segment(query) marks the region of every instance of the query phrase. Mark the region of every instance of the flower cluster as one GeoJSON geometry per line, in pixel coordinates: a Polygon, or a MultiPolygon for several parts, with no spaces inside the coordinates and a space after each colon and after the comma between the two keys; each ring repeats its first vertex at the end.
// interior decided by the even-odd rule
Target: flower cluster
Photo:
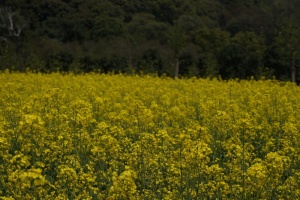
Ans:
{"type": "Polygon", "coordinates": [[[0,79],[0,199],[101,199],[105,200],[142,199],[148,200],[165,199],[300,199],[300,193],[300,88],[293,83],[284,83],[272,80],[248,81],[231,80],[227,81],[191,78],[187,79],[175,79],[153,76],[88,74],[84,75],[60,74],[8,73],[2,72],[0,79]]]}

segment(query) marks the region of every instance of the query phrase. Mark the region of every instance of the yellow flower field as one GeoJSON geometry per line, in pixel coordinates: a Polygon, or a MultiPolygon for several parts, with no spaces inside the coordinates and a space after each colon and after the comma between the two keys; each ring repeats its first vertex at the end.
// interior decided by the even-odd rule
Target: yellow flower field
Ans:
{"type": "Polygon", "coordinates": [[[224,81],[192,78],[188,79],[173,79],[168,77],[91,74],[86,75],[18,73],[2,72],[0,78],[0,199],[58,199],[149,200],[162,199],[166,200],[191,199],[300,199],[300,88],[294,84],[269,80],[251,81],[240,81],[236,80],[224,81]]]}

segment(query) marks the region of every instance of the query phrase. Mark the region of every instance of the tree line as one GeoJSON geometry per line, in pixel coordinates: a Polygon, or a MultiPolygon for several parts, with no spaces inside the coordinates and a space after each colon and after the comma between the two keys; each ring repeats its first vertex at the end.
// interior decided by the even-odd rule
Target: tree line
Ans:
{"type": "Polygon", "coordinates": [[[35,0],[2,0],[0,4],[0,71],[8,68],[12,70],[24,71],[28,69],[44,72],[61,71],[72,71],[76,73],[96,72],[151,73],[166,74],[170,76],[187,76],[210,77],[220,76],[224,79],[237,78],[245,79],[250,77],[259,78],[263,76],[269,78],[275,77],[281,80],[300,81],[299,63],[300,49],[299,35],[300,15],[298,11],[300,7],[300,1],[294,0],[161,0],[154,1],[148,0],[129,0],[125,1],[115,0],[47,0],[43,1],[35,0]]]}

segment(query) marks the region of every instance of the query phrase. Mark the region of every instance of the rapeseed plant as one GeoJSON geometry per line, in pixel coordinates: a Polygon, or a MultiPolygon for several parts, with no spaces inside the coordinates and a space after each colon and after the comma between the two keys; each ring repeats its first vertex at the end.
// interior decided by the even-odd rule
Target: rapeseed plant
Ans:
{"type": "Polygon", "coordinates": [[[83,75],[67,74],[12,73],[2,72],[0,78],[0,199],[101,199],[105,200],[130,199],[260,199],[300,199],[300,161],[299,134],[300,88],[292,83],[283,83],[272,80],[247,81],[231,80],[227,81],[202,79],[173,79],[166,77],[128,75],[88,74],[83,75]]]}

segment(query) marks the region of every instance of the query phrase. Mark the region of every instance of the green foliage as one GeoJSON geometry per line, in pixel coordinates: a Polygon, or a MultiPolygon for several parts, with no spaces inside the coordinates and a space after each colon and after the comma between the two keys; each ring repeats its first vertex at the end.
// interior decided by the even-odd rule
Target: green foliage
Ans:
{"type": "Polygon", "coordinates": [[[103,38],[111,36],[121,36],[126,33],[125,32],[122,22],[114,18],[110,17],[105,17],[107,18],[101,18],[96,20],[95,26],[92,28],[91,37],[92,39],[97,40],[98,37],[103,38]]]}
{"type": "Polygon", "coordinates": [[[281,59],[278,59],[278,63],[279,61],[284,67],[289,69],[291,78],[294,81],[296,81],[296,62],[299,61],[300,57],[300,38],[299,40],[300,29],[297,27],[286,26],[286,27],[281,28],[278,34],[274,39],[274,43],[273,45],[274,49],[277,53],[281,59]]]}
{"type": "Polygon", "coordinates": [[[147,73],[158,73],[160,74],[162,70],[163,62],[161,57],[158,51],[154,49],[149,49],[145,51],[142,57],[138,63],[138,70],[147,73]]]}
{"type": "Polygon", "coordinates": [[[245,67],[246,63],[245,61],[245,57],[247,57],[247,50],[244,46],[237,44],[229,44],[224,47],[220,53],[219,57],[221,68],[220,67],[220,72],[223,76],[225,79],[237,77],[244,78],[246,78],[248,74],[246,70],[247,68],[245,67]]]}
{"type": "Polygon", "coordinates": [[[17,37],[12,37],[7,35],[10,22],[7,13],[1,11],[0,28],[0,49],[1,69],[13,67],[21,71],[30,68],[43,71],[70,70],[78,72],[103,71],[115,71],[130,72],[134,70],[146,72],[155,72],[171,74],[175,74],[211,77],[220,75],[224,78],[230,78],[237,77],[241,78],[266,76],[270,77],[274,75],[278,78],[293,77],[292,74],[297,74],[299,62],[299,43],[298,38],[300,17],[299,11],[300,5],[299,1],[279,0],[274,1],[266,0],[237,0],[233,1],[217,0],[184,1],[176,0],[143,1],[137,0],[120,1],[96,0],[50,0],[42,1],[36,0],[30,1],[2,0],[0,4],[2,11],[10,7],[12,16],[11,20],[15,28],[24,27],[17,37]]]}
{"type": "Polygon", "coordinates": [[[222,18],[224,17],[225,7],[222,6],[218,1],[214,0],[210,1],[211,0],[203,0],[198,2],[194,4],[194,6],[197,16],[199,16],[201,24],[201,28],[207,27],[210,28],[215,28],[223,26],[222,18]]]}
{"type": "Polygon", "coordinates": [[[165,42],[168,36],[167,31],[169,27],[168,25],[162,22],[157,21],[154,15],[147,13],[137,13],[133,15],[131,21],[127,24],[130,35],[134,38],[134,42],[136,43],[141,42],[147,40],[157,40],[161,42],[165,42]]]}
{"type": "Polygon", "coordinates": [[[294,53],[297,57],[299,57],[300,49],[300,38],[299,40],[300,29],[297,27],[289,27],[285,26],[287,27],[282,27],[279,32],[274,39],[274,46],[278,53],[282,55],[288,59],[291,59],[291,57],[294,53]]]}
{"type": "Polygon", "coordinates": [[[265,55],[266,47],[264,39],[253,32],[239,32],[232,38],[229,45],[225,46],[222,50],[219,55],[219,59],[221,63],[221,73],[224,74],[224,78],[232,78],[237,77],[244,78],[248,78],[252,76],[259,78],[264,74],[261,74],[261,68],[263,64],[263,59],[265,55]]]}
{"type": "Polygon", "coordinates": [[[59,52],[58,54],[52,55],[48,58],[46,66],[47,68],[47,70],[52,71],[58,70],[64,72],[69,71],[69,67],[71,63],[72,63],[74,59],[72,55],[67,52],[59,52]]]}
{"type": "Polygon", "coordinates": [[[219,65],[218,56],[223,48],[230,43],[230,34],[227,32],[220,29],[216,29],[202,28],[204,29],[200,29],[196,32],[193,40],[195,44],[199,45],[199,49],[198,53],[200,54],[199,63],[198,63],[201,73],[199,74],[203,77],[210,76],[217,76],[219,72],[219,65]]]}
{"type": "Polygon", "coordinates": [[[201,52],[208,52],[216,55],[225,45],[229,44],[230,40],[230,34],[227,32],[220,29],[216,29],[202,28],[204,29],[199,29],[196,33],[194,37],[194,43],[198,45],[201,49],[201,52]]]}

